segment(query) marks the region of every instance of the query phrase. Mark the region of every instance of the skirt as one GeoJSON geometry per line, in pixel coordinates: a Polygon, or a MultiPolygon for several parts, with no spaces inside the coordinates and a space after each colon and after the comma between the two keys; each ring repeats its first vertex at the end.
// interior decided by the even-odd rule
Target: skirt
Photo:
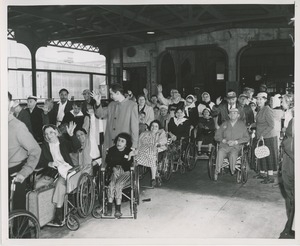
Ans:
{"type": "MultiPolygon", "coordinates": [[[[277,136],[269,138],[264,138],[264,142],[267,147],[268,147],[270,151],[270,155],[266,157],[261,159],[257,159],[258,166],[258,170],[261,171],[266,171],[270,170],[277,171],[278,165],[278,151],[277,136]]],[[[257,143],[257,138],[254,144],[255,147],[257,143]]]]}

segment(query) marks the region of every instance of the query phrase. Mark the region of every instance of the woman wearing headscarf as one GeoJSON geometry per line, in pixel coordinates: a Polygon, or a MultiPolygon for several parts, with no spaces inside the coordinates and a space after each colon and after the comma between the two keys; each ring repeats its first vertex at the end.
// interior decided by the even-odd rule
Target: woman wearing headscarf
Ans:
{"type": "Polygon", "coordinates": [[[201,96],[202,100],[198,106],[198,112],[200,117],[204,116],[202,114],[202,113],[205,108],[207,108],[211,110],[212,110],[212,109],[215,104],[216,103],[211,102],[211,98],[209,93],[207,92],[203,92],[201,96]]]}
{"type": "Polygon", "coordinates": [[[197,109],[195,105],[195,97],[192,95],[188,95],[186,98],[185,105],[184,113],[185,111],[185,117],[189,119],[192,126],[193,125],[195,127],[197,125],[199,116],[198,115],[197,109]]]}

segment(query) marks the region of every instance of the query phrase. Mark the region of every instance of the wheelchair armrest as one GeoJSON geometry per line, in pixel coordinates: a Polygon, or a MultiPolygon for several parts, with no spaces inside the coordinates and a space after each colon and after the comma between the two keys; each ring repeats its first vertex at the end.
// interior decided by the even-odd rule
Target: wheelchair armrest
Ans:
{"type": "Polygon", "coordinates": [[[106,163],[102,163],[101,167],[100,171],[101,169],[101,172],[105,172],[107,165],[106,163]]]}
{"type": "Polygon", "coordinates": [[[68,171],[67,178],[68,179],[74,175],[75,174],[79,172],[80,170],[81,172],[81,167],[79,166],[77,166],[72,168],[68,171]]]}

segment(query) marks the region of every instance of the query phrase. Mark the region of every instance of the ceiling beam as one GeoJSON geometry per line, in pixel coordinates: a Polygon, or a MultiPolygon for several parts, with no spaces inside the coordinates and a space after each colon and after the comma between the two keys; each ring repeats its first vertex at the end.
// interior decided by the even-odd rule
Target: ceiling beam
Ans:
{"type": "Polygon", "coordinates": [[[188,19],[184,18],[184,16],[176,11],[177,10],[172,9],[176,6],[172,6],[164,5],[164,9],[165,8],[175,16],[179,18],[182,21],[186,22],[187,20],[188,19]]]}
{"type": "Polygon", "coordinates": [[[118,15],[122,15],[127,18],[130,19],[134,20],[134,21],[150,27],[152,27],[156,29],[161,30],[167,33],[172,36],[179,36],[183,34],[179,32],[174,30],[168,30],[170,29],[166,26],[162,25],[161,24],[157,22],[146,18],[141,16],[139,16],[136,18],[135,19],[136,15],[134,12],[127,10],[124,8],[116,6],[112,6],[102,5],[103,6],[98,6],[101,8],[111,12],[118,15]]]}
{"type": "MultiPolygon", "coordinates": [[[[44,11],[35,11],[31,8],[27,7],[15,7],[10,9],[10,11],[14,11],[20,13],[29,15],[37,17],[43,19],[45,18],[51,21],[52,21],[66,25],[65,24],[72,26],[76,28],[78,27],[93,31],[98,33],[101,34],[106,31],[98,26],[96,27],[91,25],[87,25],[79,22],[70,18],[67,18],[62,15],[56,14],[52,12],[51,13],[44,11]]],[[[138,38],[136,37],[127,36],[123,36],[124,39],[128,38],[131,40],[133,39],[138,40],[138,38]]],[[[139,41],[144,41],[141,39],[139,39],[139,41]]]]}

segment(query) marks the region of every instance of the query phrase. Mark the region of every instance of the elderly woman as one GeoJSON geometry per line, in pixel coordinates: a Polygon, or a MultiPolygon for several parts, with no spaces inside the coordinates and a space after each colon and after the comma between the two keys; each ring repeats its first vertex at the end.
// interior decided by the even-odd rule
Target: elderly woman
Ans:
{"type": "Polygon", "coordinates": [[[167,140],[166,132],[162,129],[161,130],[161,125],[159,121],[155,120],[150,123],[150,131],[146,131],[142,133],[141,134],[139,140],[139,148],[136,158],[138,165],[146,166],[151,168],[151,185],[152,187],[156,185],[156,174],[157,170],[158,154],[156,153],[166,150],[166,146],[167,140]]]}
{"type": "Polygon", "coordinates": [[[274,174],[273,172],[277,170],[278,157],[277,140],[276,132],[274,127],[275,125],[273,111],[267,104],[267,96],[268,96],[266,92],[259,92],[256,97],[257,101],[258,111],[256,117],[256,123],[253,125],[256,126],[256,140],[254,144],[256,145],[257,141],[264,140],[265,145],[270,149],[270,155],[264,158],[258,159],[258,166],[259,174],[254,177],[256,178],[264,180],[260,183],[266,184],[270,183],[274,183],[274,174]]]}
{"type": "Polygon", "coordinates": [[[60,137],[58,129],[55,125],[45,125],[43,128],[43,132],[45,140],[42,144],[41,148],[42,150],[39,162],[37,168],[44,168],[41,177],[37,181],[34,188],[37,188],[51,184],[55,181],[55,187],[53,195],[52,200],[56,207],[55,216],[52,225],[57,226],[61,226],[63,218],[63,209],[64,197],[66,193],[66,175],[68,170],[74,166],[70,153],[77,151],[80,147],[80,144],[73,132],[76,126],[73,122],[70,122],[66,129],[69,136],[70,140],[65,139],[60,137]],[[56,181],[54,180],[58,177],[56,181]]]}
{"type": "Polygon", "coordinates": [[[211,102],[211,98],[209,93],[207,92],[203,92],[201,96],[202,100],[198,106],[198,110],[199,116],[203,117],[202,113],[205,108],[207,108],[211,110],[212,110],[212,109],[215,104],[216,103],[211,102]]]}
{"type": "Polygon", "coordinates": [[[138,112],[145,112],[145,122],[148,126],[154,119],[154,112],[152,107],[147,105],[146,104],[146,97],[144,95],[140,95],[137,100],[138,104],[138,112]]]}

